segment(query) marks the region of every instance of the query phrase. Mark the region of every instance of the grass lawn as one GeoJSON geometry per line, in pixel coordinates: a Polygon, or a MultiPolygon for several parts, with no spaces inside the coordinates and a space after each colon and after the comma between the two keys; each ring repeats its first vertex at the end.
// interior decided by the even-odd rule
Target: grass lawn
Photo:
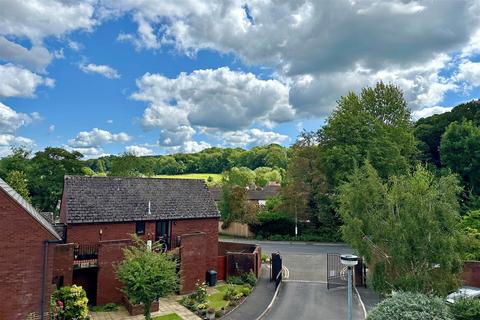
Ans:
{"type": "Polygon", "coordinates": [[[171,175],[157,175],[154,177],[163,178],[167,178],[188,179],[202,179],[206,181],[207,183],[207,181],[210,176],[213,180],[210,184],[219,184],[221,181],[221,174],[207,173],[193,173],[195,174],[191,174],[171,175]]]}
{"type": "Polygon", "coordinates": [[[166,315],[154,317],[152,320],[182,320],[182,318],[175,313],[174,313],[166,315]]]}

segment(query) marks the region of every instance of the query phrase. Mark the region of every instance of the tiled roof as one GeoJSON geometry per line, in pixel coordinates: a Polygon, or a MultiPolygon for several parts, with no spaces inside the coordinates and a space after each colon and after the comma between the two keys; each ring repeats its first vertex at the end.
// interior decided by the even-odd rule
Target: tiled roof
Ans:
{"type": "Polygon", "coordinates": [[[5,192],[16,202],[29,214],[44,228],[52,235],[59,240],[63,238],[55,231],[53,227],[38,211],[19,194],[4,181],[0,177],[0,188],[5,192]]]}
{"type": "MultiPolygon", "coordinates": [[[[265,200],[274,196],[278,194],[280,191],[281,186],[277,184],[270,184],[262,188],[251,188],[247,191],[246,196],[246,200],[265,200]]],[[[221,187],[215,186],[211,186],[209,189],[215,201],[221,201],[222,191],[221,187]]]]}
{"type": "Polygon", "coordinates": [[[133,178],[127,177],[100,177],[66,176],[64,182],[64,187],[67,223],[117,222],[147,220],[204,218],[219,217],[219,213],[204,180],[182,179],[133,178]]]}

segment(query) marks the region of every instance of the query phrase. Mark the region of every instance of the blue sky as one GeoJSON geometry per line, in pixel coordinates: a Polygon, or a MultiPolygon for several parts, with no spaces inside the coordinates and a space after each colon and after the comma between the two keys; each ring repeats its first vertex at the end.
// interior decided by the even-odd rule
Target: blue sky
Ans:
{"type": "Polygon", "coordinates": [[[129,151],[139,155],[197,151],[212,146],[248,148],[268,143],[292,144],[301,129],[314,130],[322,125],[340,96],[381,80],[401,87],[415,118],[447,111],[456,104],[480,97],[480,1],[449,2],[347,1],[324,2],[286,1],[280,4],[268,1],[146,1],[138,0],[66,2],[53,0],[20,2],[4,0],[0,5],[0,156],[8,155],[10,145],[25,145],[35,151],[48,146],[58,146],[82,152],[86,158],[129,151]]]}

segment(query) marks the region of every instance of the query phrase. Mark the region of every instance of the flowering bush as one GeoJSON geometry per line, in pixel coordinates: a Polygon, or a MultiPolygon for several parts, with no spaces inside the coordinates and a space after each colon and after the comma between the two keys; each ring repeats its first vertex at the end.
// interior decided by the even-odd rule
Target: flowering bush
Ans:
{"type": "Polygon", "coordinates": [[[55,320],[81,320],[88,319],[88,299],[85,290],[79,286],[74,285],[70,286],[65,286],[55,291],[52,295],[52,308],[55,315],[55,320]]]}

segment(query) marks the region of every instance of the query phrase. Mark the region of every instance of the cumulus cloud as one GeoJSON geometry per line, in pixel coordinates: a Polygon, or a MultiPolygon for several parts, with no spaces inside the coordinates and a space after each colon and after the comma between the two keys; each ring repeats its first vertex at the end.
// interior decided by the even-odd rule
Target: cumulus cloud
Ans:
{"type": "Polygon", "coordinates": [[[34,146],[34,142],[32,139],[11,134],[0,134],[0,157],[4,157],[10,154],[11,154],[11,147],[14,146],[21,146],[25,147],[30,148],[34,146]]]}
{"type": "Polygon", "coordinates": [[[470,61],[466,60],[468,61],[464,61],[460,64],[458,69],[459,69],[458,73],[456,77],[459,81],[465,81],[467,85],[467,86],[471,86],[475,87],[480,86],[480,62],[474,62],[470,61]]]}
{"type": "Polygon", "coordinates": [[[0,134],[4,134],[6,133],[11,134],[21,127],[27,125],[39,117],[37,113],[30,115],[23,113],[19,113],[14,110],[8,106],[0,102],[0,134]]]}
{"type": "Polygon", "coordinates": [[[129,145],[131,146],[127,146],[125,149],[126,152],[137,156],[144,156],[153,155],[153,150],[150,149],[146,147],[135,145],[129,145]]]}
{"type": "Polygon", "coordinates": [[[417,121],[421,118],[423,118],[431,116],[435,114],[439,114],[451,111],[452,107],[433,106],[435,107],[430,107],[418,110],[412,112],[412,116],[413,120],[417,121]]]}
{"type": "Polygon", "coordinates": [[[31,115],[26,114],[17,112],[8,106],[0,102],[0,157],[6,156],[11,153],[11,145],[20,145],[30,147],[34,145],[34,143],[32,139],[16,135],[16,131],[22,127],[27,125],[39,118],[38,112],[31,115]]]}
{"type": "Polygon", "coordinates": [[[79,65],[79,69],[86,73],[91,74],[99,74],[109,79],[119,79],[120,75],[117,70],[109,66],[105,65],[97,65],[92,63],[86,64],[83,63],[79,65]]]}
{"type": "Polygon", "coordinates": [[[8,40],[4,37],[0,37],[0,59],[14,63],[35,71],[41,72],[45,72],[46,65],[49,65],[53,58],[52,54],[45,48],[41,46],[33,46],[30,50],[18,44],[8,40]]]}
{"type": "Polygon", "coordinates": [[[294,112],[288,102],[288,87],[284,84],[277,80],[266,80],[258,79],[254,74],[230,70],[227,66],[217,69],[196,70],[189,74],[181,73],[177,78],[171,79],[158,74],[146,74],[136,82],[140,90],[133,94],[132,98],[158,104],[148,109],[144,115],[144,124],[165,126],[164,122],[169,120],[157,116],[168,113],[169,117],[173,114],[172,121],[177,125],[184,125],[188,123],[193,126],[201,126],[226,130],[233,130],[245,128],[256,122],[272,122],[277,123],[293,120],[294,112]]]}
{"type": "MultiPolygon", "coordinates": [[[[156,49],[166,44],[173,45],[180,51],[190,56],[203,49],[211,49],[227,53],[233,52],[246,63],[272,67],[279,78],[286,79],[285,83],[291,83],[289,95],[290,107],[276,110],[281,120],[294,114],[293,107],[297,115],[323,117],[329,113],[339,96],[380,80],[397,83],[403,89],[410,104],[415,109],[438,105],[447,91],[458,89],[454,79],[445,78],[441,72],[451,61],[449,55],[459,52],[469,57],[478,52],[480,35],[479,23],[480,7],[477,1],[449,2],[390,1],[386,0],[357,1],[343,0],[322,3],[305,0],[277,2],[267,1],[250,1],[246,7],[243,1],[185,1],[169,3],[146,3],[142,1],[108,1],[103,4],[116,12],[130,12],[138,27],[138,33],[120,36],[133,42],[137,47],[156,49]]],[[[214,123],[216,119],[193,113],[189,114],[189,121],[214,123]]]]}
{"type": "Polygon", "coordinates": [[[208,143],[204,141],[196,142],[198,141],[186,141],[183,146],[182,151],[188,153],[194,153],[199,152],[203,150],[211,147],[212,146],[208,143]]]}
{"type": "Polygon", "coordinates": [[[246,147],[261,146],[274,143],[281,144],[288,140],[288,136],[276,132],[270,131],[264,131],[256,128],[252,128],[254,129],[227,132],[222,135],[223,143],[225,146],[234,147],[246,147]]]}
{"type": "Polygon", "coordinates": [[[4,65],[0,65],[0,97],[34,97],[37,86],[43,85],[49,87],[54,87],[54,81],[49,78],[42,77],[26,69],[10,64],[6,64],[4,65]]]}
{"type": "Polygon", "coordinates": [[[5,0],[2,3],[2,9],[0,12],[0,34],[23,38],[27,38],[36,43],[40,43],[42,39],[48,36],[59,36],[77,29],[91,30],[97,23],[94,17],[95,5],[94,1],[64,1],[50,0],[46,1],[40,0],[27,1],[5,0]]]}
{"type": "Polygon", "coordinates": [[[106,144],[109,144],[115,142],[125,142],[130,141],[132,137],[127,134],[123,132],[116,134],[110,132],[102,129],[95,128],[90,131],[83,131],[78,134],[75,138],[68,141],[68,145],[73,148],[96,148],[106,144]]]}

